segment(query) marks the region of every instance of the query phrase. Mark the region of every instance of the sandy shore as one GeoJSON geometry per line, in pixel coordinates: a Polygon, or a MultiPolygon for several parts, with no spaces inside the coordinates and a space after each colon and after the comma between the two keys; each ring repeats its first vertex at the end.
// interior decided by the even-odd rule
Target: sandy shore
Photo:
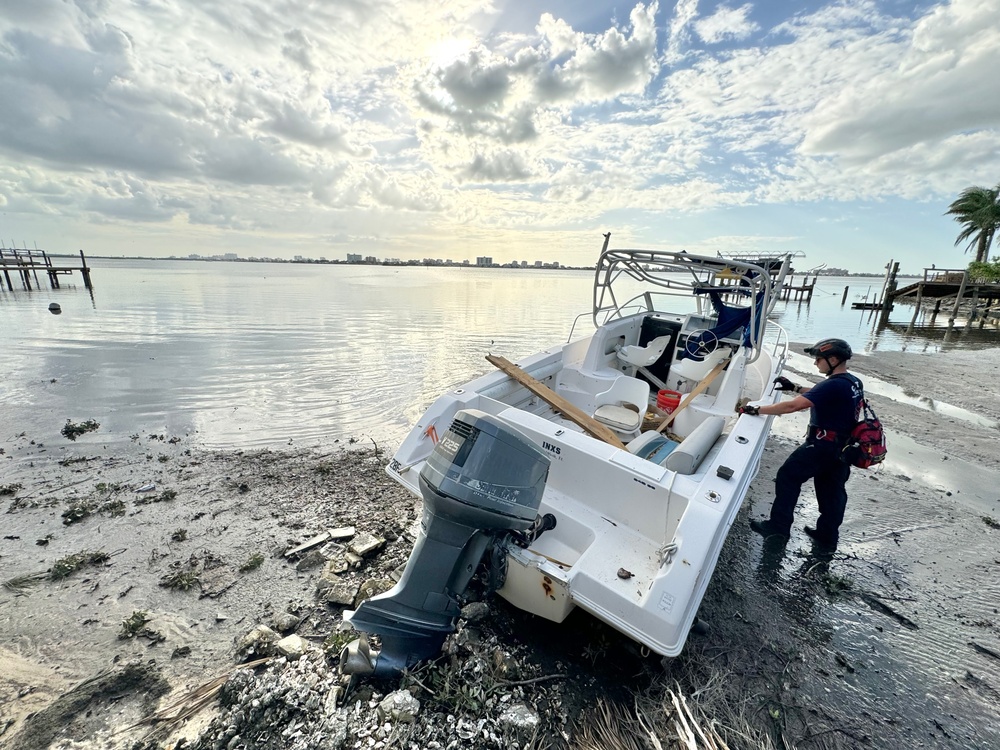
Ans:
{"type": "MultiPolygon", "coordinates": [[[[800,529],[816,515],[812,492],[805,493],[788,547],[771,549],[745,527],[747,518],[767,511],[775,469],[794,445],[801,423],[778,423],[750,496],[723,552],[702,610],[713,629],[667,665],[634,654],[598,623],[578,617],[560,629],[531,620],[495,601],[486,622],[468,626],[453,648],[452,669],[476,662],[485,647],[516,658],[518,669],[497,680],[494,703],[448,705],[428,682],[408,685],[424,704],[407,737],[461,747],[498,746],[511,730],[500,718],[503,706],[516,701],[541,718],[537,736],[553,746],[582,746],[598,696],[620,706],[626,725],[637,704],[657,714],[654,724],[671,731],[666,689],[680,685],[705,712],[753,737],[752,742],[729,734],[731,747],[758,746],[987,748],[1000,746],[1000,556],[999,349],[928,354],[888,352],[856,357],[853,363],[890,434],[890,458],[878,472],[854,471],[841,548],[832,560],[817,558],[800,529]],[[486,721],[470,741],[464,721],[486,721]]],[[[341,608],[316,599],[318,569],[282,553],[325,529],[351,526],[386,543],[345,577],[357,583],[384,578],[410,554],[407,530],[418,517],[418,505],[384,475],[385,447],[359,444],[321,454],[300,451],[202,452],[184,436],[138,435],[124,448],[105,449],[100,429],[69,444],[55,424],[46,434],[2,435],[0,578],[9,585],[0,591],[0,747],[133,747],[150,727],[120,731],[182,693],[233,667],[237,640],[261,622],[322,647],[340,619],[341,608]],[[135,663],[155,666],[127,689],[118,683],[74,702],[65,698],[80,683],[135,663]],[[99,551],[108,555],[57,580],[51,574],[58,561],[99,551]],[[143,612],[147,632],[129,635],[122,623],[143,612]]],[[[343,748],[380,735],[377,701],[395,686],[367,687],[361,708],[343,715],[343,748]]],[[[213,714],[170,728],[195,738],[213,714]]],[[[278,747],[244,737],[240,747],[278,747]]],[[[147,747],[166,746],[163,734],[147,747]]]]}

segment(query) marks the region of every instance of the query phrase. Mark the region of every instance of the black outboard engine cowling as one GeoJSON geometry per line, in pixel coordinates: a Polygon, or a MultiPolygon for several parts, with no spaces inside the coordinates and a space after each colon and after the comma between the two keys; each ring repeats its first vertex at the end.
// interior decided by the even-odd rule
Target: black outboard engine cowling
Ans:
{"type": "Polygon", "coordinates": [[[446,433],[442,436],[421,471],[418,481],[424,505],[420,533],[399,582],[389,591],[363,602],[355,611],[345,611],[343,618],[358,630],[379,635],[383,648],[372,657],[363,638],[348,645],[341,654],[342,673],[387,675],[397,673],[439,653],[445,637],[455,629],[455,621],[460,612],[458,597],[466,591],[494,531],[525,531],[531,527],[537,516],[549,469],[549,458],[523,435],[492,416],[477,410],[460,410],[446,433]]]}

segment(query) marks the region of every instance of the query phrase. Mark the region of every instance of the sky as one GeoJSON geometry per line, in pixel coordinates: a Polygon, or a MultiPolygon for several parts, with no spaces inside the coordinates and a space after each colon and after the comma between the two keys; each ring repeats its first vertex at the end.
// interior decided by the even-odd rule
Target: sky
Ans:
{"type": "Polygon", "coordinates": [[[592,266],[608,231],[613,246],[686,250],[693,253],[799,252],[798,268],[832,267],[879,273],[891,259],[907,274],[929,266],[962,268],[973,258],[954,242],[962,227],[944,212],[964,188],[1000,184],[1000,0],[785,2],[610,2],[592,0],[0,0],[0,244],[90,255],[168,257],[192,254],[345,259],[348,253],[400,259],[541,260],[592,266]]]}

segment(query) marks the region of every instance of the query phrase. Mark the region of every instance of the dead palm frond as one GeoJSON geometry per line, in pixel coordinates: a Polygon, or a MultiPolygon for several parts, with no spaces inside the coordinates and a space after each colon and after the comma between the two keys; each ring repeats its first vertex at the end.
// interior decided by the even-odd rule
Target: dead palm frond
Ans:
{"type": "Polygon", "coordinates": [[[595,708],[588,712],[577,729],[574,739],[574,747],[584,750],[643,750],[648,746],[640,733],[641,723],[629,712],[620,706],[599,699],[595,708]]]}
{"type": "Polygon", "coordinates": [[[207,682],[177,697],[150,716],[143,719],[132,726],[138,726],[144,724],[156,724],[164,722],[180,722],[194,715],[215,698],[225,683],[237,669],[251,669],[265,664],[274,658],[266,657],[253,661],[234,665],[231,669],[207,682]]]}
{"type": "Polygon", "coordinates": [[[266,657],[253,661],[235,665],[224,673],[178,696],[152,714],[119,731],[124,732],[140,726],[150,726],[170,732],[184,721],[198,713],[216,699],[222,687],[234,672],[239,669],[251,669],[265,664],[275,657],[266,657]]]}
{"type": "Polygon", "coordinates": [[[48,570],[42,572],[29,574],[15,577],[3,582],[2,587],[18,596],[27,594],[31,587],[45,580],[49,577],[48,570]]]}

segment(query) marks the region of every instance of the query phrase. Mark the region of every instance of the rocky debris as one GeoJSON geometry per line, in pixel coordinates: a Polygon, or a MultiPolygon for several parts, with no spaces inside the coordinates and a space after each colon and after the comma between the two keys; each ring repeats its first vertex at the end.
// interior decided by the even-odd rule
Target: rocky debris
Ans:
{"type": "Polygon", "coordinates": [[[290,661],[295,661],[302,657],[308,649],[309,645],[304,639],[297,635],[292,634],[278,641],[274,645],[275,653],[286,658],[290,661]]]}
{"type": "Polygon", "coordinates": [[[359,587],[357,583],[341,577],[328,568],[323,571],[316,585],[316,594],[322,601],[332,604],[344,606],[351,606],[355,600],[359,587]]]}
{"type": "Polygon", "coordinates": [[[303,554],[294,566],[296,570],[302,572],[311,570],[324,565],[327,562],[328,558],[322,551],[314,549],[303,554]]]}
{"type": "Polygon", "coordinates": [[[386,542],[385,539],[366,532],[361,532],[348,544],[348,551],[360,558],[367,557],[384,546],[386,542]]]}
{"type": "Polygon", "coordinates": [[[509,707],[500,715],[500,723],[509,726],[518,731],[526,731],[530,733],[539,725],[540,721],[539,715],[527,706],[520,703],[509,707]]]}
{"type": "Polygon", "coordinates": [[[271,623],[272,628],[279,633],[288,633],[294,630],[302,621],[301,617],[290,612],[279,612],[273,616],[271,623]]]}
{"type": "Polygon", "coordinates": [[[236,642],[236,651],[238,659],[258,658],[275,654],[275,644],[280,640],[280,636],[270,628],[262,624],[255,627],[236,642]]]}
{"type": "Polygon", "coordinates": [[[354,526],[326,530],[303,543],[290,549],[284,553],[286,557],[292,557],[302,554],[331,540],[347,539],[356,535],[356,530],[354,526]]]}
{"type": "Polygon", "coordinates": [[[220,691],[221,710],[196,740],[184,747],[195,750],[333,750],[343,747],[347,737],[347,717],[345,711],[337,708],[337,700],[342,691],[340,675],[329,667],[323,652],[313,649],[292,663],[280,658],[259,674],[250,669],[240,669],[233,672],[220,691]]]}
{"type": "MultiPolygon", "coordinates": [[[[543,731],[556,738],[569,721],[566,688],[559,675],[540,675],[540,667],[527,650],[507,648],[494,633],[467,637],[449,636],[444,658],[423,665],[394,682],[352,682],[338,673],[332,651],[308,647],[297,661],[278,657],[259,671],[243,668],[234,670],[221,688],[219,712],[186,750],[286,750],[339,750],[343,748],[403,748],[410,750],[457,748],[529,748],[531,739],[543,731]]],[[[460,622],[459,633],[467,629],[460,622]]]]}
{"type": "Polygon", "coordinates": [[[408,690],[396,690],[385,697],[378,705],[378,716],[381,721],[387,721],[409,723],[413,723],[416,719],[420,709],[420,702],[408,690]]]}
{"type": "Polygon", "coordinates": [[[484,602],[479,601],[475,602],[471,602],[461,609],[461,617],[468,622],[473,623],[481,621],[489,615],[489,606],[484,602]]]}

